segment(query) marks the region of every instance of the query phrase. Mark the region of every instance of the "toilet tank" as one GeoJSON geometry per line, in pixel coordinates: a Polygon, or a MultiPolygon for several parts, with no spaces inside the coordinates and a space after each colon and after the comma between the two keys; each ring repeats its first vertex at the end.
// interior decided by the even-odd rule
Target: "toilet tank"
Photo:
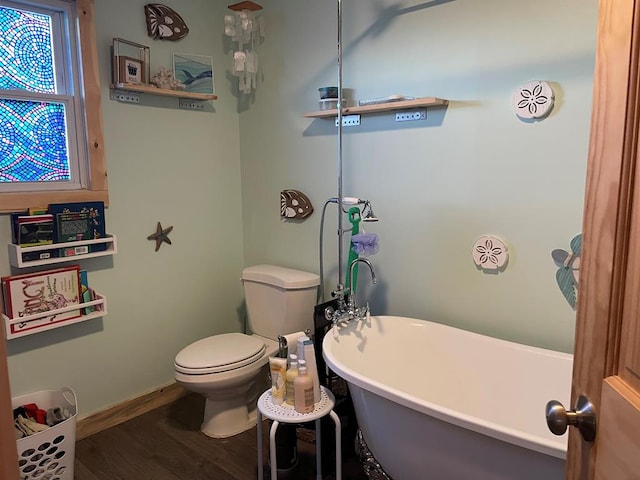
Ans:
{"type": "Polygon", "coordinates": [[[259,265],[243,269],[242,280],[244,288],[249,326],[252,333],[276,340],[279,335],[310,329],[313,331],[313,315],[317,297],[317,288],[319,284],[319,276],[311,273],[273,265],[259,265]]]}

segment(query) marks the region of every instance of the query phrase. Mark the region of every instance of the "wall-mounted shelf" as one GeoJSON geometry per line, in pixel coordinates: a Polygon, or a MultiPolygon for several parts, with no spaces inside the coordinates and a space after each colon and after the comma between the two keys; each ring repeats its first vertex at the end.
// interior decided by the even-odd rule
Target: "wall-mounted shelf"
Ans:
{"type": "Polygon", "coordinates": [[[214,94],[206,94],[193,92],[189,92],[177,90],[163,89],[147,85],[123,83],[111,84],[111,90],[120,90],[128,92],[141,93],[187,99],[204,101],[211,100],[216,100],[218,97],[214,94]]]}
{"type": "Polygon", "coordinates": [[[73,261],[77,261],[83,259],[117,254],[117,240],[115,235],[107,235],[105,238],[36,246],[30,247],[23,247],[13,244],[8,245],[10,264],[15,267],[22,268],[34,266],[40,266],[73,261]],[[45,257],[47,253],[59,249],[73,249],[73,255],[65,256],[52,257],[40,259],[37,252],[42,252],[45,257]],[[98,244],[106,244],[106,250],[91,252],[91,245],[96,245],[98,244]],[[24,260],[29,257],[36,257],[36,260],[24,260]]]}
{"type": "Polygon", "coordinates": [[[107,302],[105,297],[96,293],[96,300],[74,305],[70,305],[61,309],[47,311],[14,319],[10,318],[4,314],[0,314],[5,324],[6,339],[11,339],[25,336],[81,322],[107,315],[107,302]],[[94,307],[94,311],[85,315],[59,321],[55,322],[55,315],[89,307],[94,307]],[[52,316],[53,318],[49,323],[43,323],[42,320],[52,316]],[[28,324],[39,321],[42,323],[35,326],[31,326],[28,324]],[[12,326],[15,326],[12,332],[12,326]]]}
{"type": "MultiPolygon", "coordinates": [[[[433,97],[425,97],[412,100],[395,101],[371,105],[347,107],[342,109],[343,115],[364,114],[371,114],[392,111],[408,110],[423,107],[429,107],[446,106],[449,100],[433,97]]],[[[310,118],[325,118],[336,117],[338,113],[337,109],[325,110],[305,113],[303,117],[310,118]]]]}

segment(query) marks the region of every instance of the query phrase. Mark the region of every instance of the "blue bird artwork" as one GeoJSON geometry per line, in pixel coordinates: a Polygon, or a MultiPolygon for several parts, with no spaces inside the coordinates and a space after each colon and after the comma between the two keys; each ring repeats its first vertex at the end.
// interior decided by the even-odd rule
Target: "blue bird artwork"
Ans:
{"type": "Polygon", "coordinates": [[[558,269],[556,273],[556,281],[563,295],[571,307],[576,311],[579,278],[580,258],[582,242],[582,234],[578,234],[571,240],[570,244],[571,252],[560,249],[556,249],[552,251],[551,255],[558,269]]]}

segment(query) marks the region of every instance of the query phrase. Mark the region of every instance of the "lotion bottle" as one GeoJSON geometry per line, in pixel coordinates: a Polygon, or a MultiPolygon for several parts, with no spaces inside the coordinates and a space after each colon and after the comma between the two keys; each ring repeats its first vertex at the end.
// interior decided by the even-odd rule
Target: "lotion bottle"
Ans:
{"type": "Polygon", "coordinates": [[[312,380],[307,373],[307,368],[304,361],[300,361],[299,372],[294,381],[295,401],[294,407],[297,412],[302,413],[309,413],[313,411],[314,407],[314,399],[313,384],[312,380]]]}
{"type": "Polygon", "coordinates": [[[298,374],[298,364],[297,355],[291,353],[289,357],[290,363],[288,370],[287,368],[286,377],[286,391],[285,402],[290,405],[294,406],[295,402],[295,398],[294,381],[298,374]]]}

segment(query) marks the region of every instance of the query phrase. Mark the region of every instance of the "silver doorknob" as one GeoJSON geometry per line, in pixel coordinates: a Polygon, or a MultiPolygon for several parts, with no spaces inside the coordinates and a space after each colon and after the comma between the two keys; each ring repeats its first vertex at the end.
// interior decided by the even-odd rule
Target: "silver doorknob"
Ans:
{"type": "Polygon", "coordinates": [[[584,395],[580,395],[576,402],[575,409],[567,412],[564,407],[560,402],[553,400],[548,402],[545,409],[547,425],[550,431],[556,435],[563,435],[566,431],[569,425],[576,426],[580,432],[584,440],[591,443],[595,438],[596,434],[596,414],[593,406],[584,395]]]}

